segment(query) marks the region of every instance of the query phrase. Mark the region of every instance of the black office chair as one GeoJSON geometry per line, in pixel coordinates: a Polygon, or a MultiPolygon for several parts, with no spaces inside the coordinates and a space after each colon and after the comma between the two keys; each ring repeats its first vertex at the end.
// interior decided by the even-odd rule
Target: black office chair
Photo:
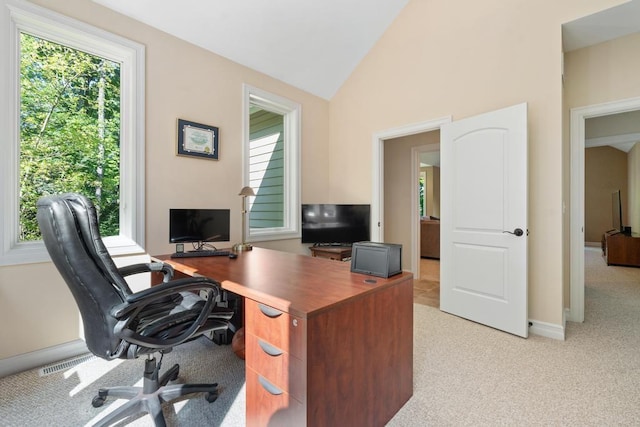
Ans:
{"type": "Polygon", "coordinates": [[[172,280],[173,270],[168,264],[158,263],[139,264],[117,269],[100,236],[95,208],[89,199],[76,193],[42,197],[38,202],[37,220],[47,249],[54,263],[72,292],[82,316],[87,347],[95,355],[108,360],[117,358],[132,359],[146,354],[143,387],[123,387],[101,388],[92,403],[94,407],[101,407],[108,396],[131,399],[127,403],[98,422],[99,426],[105,426],[133,415],[145,412],[149,413],[157,426],[166,426],[160,404],[191,393],[204,392],[208,401],[212,402],[218,397],[217,384],[187,384],[165,385],[178,377],[179,365],[175,365],[159,378],[162,356],[174,347],[208,332],[227,330],[233,311],[215,308],[215,303],[220,293],[219,282],[202,277],[172,280]],[[164,273],[164,282],[158,285],[133,294],[124,277],[132,274],[152,271],[164,273]],[[157,352],[161,354],[159,363],[152,354],[157,352]],[[199,292],[206,292],[206,298],[199,297],[199,292]]]}

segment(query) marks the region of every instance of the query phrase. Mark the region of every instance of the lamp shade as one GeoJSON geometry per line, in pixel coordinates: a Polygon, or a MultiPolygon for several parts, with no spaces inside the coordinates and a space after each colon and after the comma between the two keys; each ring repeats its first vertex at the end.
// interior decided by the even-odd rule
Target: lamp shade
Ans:
{"type": "Polygon", "coordinates": [[[247,186],[246,186],[242,188],[239,194],[241,196],[255,196],[255,192],[254,191],[251,187],[247,186]]]}

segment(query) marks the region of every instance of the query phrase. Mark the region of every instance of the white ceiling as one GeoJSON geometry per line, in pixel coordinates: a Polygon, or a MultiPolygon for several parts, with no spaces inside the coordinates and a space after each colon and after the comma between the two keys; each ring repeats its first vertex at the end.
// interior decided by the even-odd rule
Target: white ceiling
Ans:
{"type": "Polygon", "coordinates": [[[93,0],[93,1],[236,62],[328,100],[333,96],[359,63],[374,45],[409,0],[289,0],[93,0]]]}
{"type": "Polygon", "coordinates": [[[605,146],[609,146],[628,153],[636,142],[640,141],[640,110],[591,118],[585,120],[585,148],[605,146]]]}
{"type": "Polygon", "coordinates": [[[563,45],[563,50],[567,52],[610,40],[640,31],[640,0],[632,0],[615,7],[587,16],[562,25],[563,45]]]}

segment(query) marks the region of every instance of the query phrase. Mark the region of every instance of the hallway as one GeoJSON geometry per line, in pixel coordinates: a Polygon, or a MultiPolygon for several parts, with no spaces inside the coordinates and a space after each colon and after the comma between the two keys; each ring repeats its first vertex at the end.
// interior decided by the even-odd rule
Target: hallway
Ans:
{"type": "Polygon", "coordinates": [[[418,279],[414,279],[414,303],[430,306],[437,308],[439,308],[440,296],[440,262],[436,259],[420,258],[420,276],[418,279]]]}

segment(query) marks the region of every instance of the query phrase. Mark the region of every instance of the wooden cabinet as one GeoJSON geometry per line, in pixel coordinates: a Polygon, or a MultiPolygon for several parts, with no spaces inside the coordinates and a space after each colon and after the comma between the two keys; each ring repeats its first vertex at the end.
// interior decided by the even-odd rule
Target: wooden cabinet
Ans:
{"type": "Polygon", "coordinates": [[[386,287],[350,303],[343,303],[306,318],[298,317],[247,298],[245,305],[246,337],[246,360],[247,426],[325,426],[330,425],[383,426],[412,394],[412,368],[411,357],[412,314],[407,310],[389,310],[389,304],[409,307],[412,300],[412,281],[410,276],[402,278],[396,286],[386,287]],[[387,404],[379,405],[369,393],[374,392],[387,404]]]}
{"type": "Polygon", "coordinates": [[[603,239],[603,253],[606,259],[607,265],[616,265],[640,267],[640,236],[618,233],[613,233],[609,232],[604,234],[603,239]]]}

